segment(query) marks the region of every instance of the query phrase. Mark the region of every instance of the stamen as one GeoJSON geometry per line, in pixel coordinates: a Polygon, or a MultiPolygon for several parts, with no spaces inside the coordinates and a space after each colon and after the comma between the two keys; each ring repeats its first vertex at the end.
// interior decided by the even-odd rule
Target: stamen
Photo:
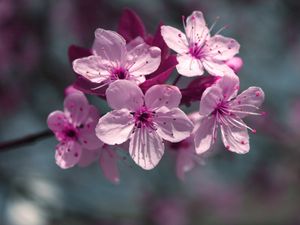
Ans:
{"type": "Polygon", "coordinates": [[[261,113],[259,113],[247,111],[234,110],[230,109],[229,111],[228,109],[228,112],[237,113],[239,113],[251,115],[259,115],[259,116],[263,114],[261,113]]]}
{"type": "Polygon", "coordinates": [[[217,120],[215,117],[213,128],[213,141],[216,141],[217,137],[217,131],[218,125],[217,120]]]}
{"type": "MultiPolygon", "coordinates": [[[[227,129],[230,131],[226,133],[227,135],[225,136],[231,140],[232,143],[232,141],[237,142],[243,144],[245,144],[245,141],[242,140],[242,141],[233,135],[233,133],[230,127],[228,125],[227,129]]],[[[228,145],[226,147],[229,151],[230,147],[229,145],[228,145]]]]}
{"type": "Polygon", "coordinates": [[[250,127],[244,123],[238,120],[231,117],[229,117],[225,118],[225,119],[234,126],[240,128],[246,128],[253,132],[254,133],[256,133],[256,130],[250,127]]]}
{"type": "Polygon", "coordinates": [[[229,26],[230,25],[226,25],[222,27],[213,35],[216,35],[220,33],[224,30],[228,28],[229,26]]]}
{"type": "Polygon", "coordinates": [[[211,26],[209,30],[210,33],[212,30],[213,29],[220,18],[220,16],[217,16],[215,19],[215,20],[211,26]]]}
{"type": "Polygon", "coordinates": [[[185,16],[183,14],[182,18],[182,21],[185,32],[186,34],[186,29],[185,16]]]}
{"type": "Polygon", "coordinates": [[[98,87],[91,88],[91,90],[94,90],[92,91],[97,90],[111,83],[111,81],[112,80],[108,79],[107,80],[103,82],[103,84],[98,86],[98,87]]]}
{"type": "Polygon", "coordinates": [[[256,109],[259,110],[260,108],[254,105],[248,104],[240,104],[236,105],[230,106],[235,109],[237,108],[244,107],[251,107],[256,109]]]}

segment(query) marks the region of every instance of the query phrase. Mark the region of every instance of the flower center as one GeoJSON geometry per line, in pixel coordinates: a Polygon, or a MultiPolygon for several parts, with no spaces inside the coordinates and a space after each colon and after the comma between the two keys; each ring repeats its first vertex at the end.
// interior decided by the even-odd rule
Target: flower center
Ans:
{"type": "Polygon", "coordinates": [[[240,113],[243,114],[249,114],[262,115],[258,113],[253,113],[249,112],[236,110],[232,107],[231,108],[228,102],[220,102],[212,114],[214,114],[216,117],[217,122],[222,125],[229,127],[233,127],[241,129],[242,128],[246,128],[250,130],[254,133],[257,131],[246,125],[240,118],[238,114],[240,113]]]}
{"type": "Polygon", "coordinates": [[[112,72],[111,77],[112,80],[117,80],[121,79],[119,80],[127,79],[129,75],[128,71],[124,70],[126,69],[120,68],[116,68],[118,69],[114,69],[112,72]]]}
{"type": "Polygon", "coordinates": [[[191,43],[189,48],[189,52],[194,58],[199,59],[203,58],[204,54],[203,53],[202,46],[199,46],[198,43],[191,43]]]}
{"type": "Polygon", "coordinates": [[[76,140],[78,136],[78,133],[76,129],[72,126],[70,126],[66,127],[63,131],[63,140],[76,140]]]}
{"type": "Polygon", "coordinates": [[[222,102],[218,104],[214,112],[212,113],[214,114],[218,114],[218,116],[228,116],[233,114],[230,111],[229,113],[229,108],[227,102],[222,102]]]}
{"type": "Polygon", "coordinates": [[[153,122],[153,116],[155,112],[149,110],[144,106],[135,112],[130,113],[134,116],[135,122],[135,126],[138,128],[145,127],[149,127],[153,129],[155,129],[153,122]]]}
{"type": "Polygon", "coordinates": [[[66,132],[66,136],[72,138],[74,138],[76,136],[76,132],[73,130],[67,130],[66,132]]]}

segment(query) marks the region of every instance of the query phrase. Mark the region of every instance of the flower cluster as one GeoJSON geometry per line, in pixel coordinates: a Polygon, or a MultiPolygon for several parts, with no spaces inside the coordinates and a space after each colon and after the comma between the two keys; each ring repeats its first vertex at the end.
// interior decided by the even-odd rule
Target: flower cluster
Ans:
{"type": "Polygon", "coordinates": [[[55,157],[58,165],[62,168],[69,168],[77,164],[85,166],[98,159],[106,177],[115,183],[120,179],[116,163],[119,158],[114,148],[119,148],[129,152],[130,156],[137,165],[146,170],[152,169],[159,163],[166,149],[176,153],[177,176],[183,180],[185,173],[194,167],[197,163],[202,161],[202,154],[210,149],[217,137],[217,128],[220,127],[222,140],[227,150],[241,154],[247,153],[250,149],[248,130],[255,131],[243,122],[243,118],[248,115],[261,115],[259,108],[264,99],[264,93],[259,87],[251,87],[237,96],[239,81],[237,74],[244,62],[237,56],[240,46],[236,40],[217,34],[211,35],[212,28],[207,27],[202,12],[195,11],[183,21],[184,33],[177,28],[160,24],[154,35],[148,34],[140,18],[131,10],[125,8],[120,20],[118,32],[107,30],[100,28],[96,29],[94,42],[90,50],[75,46],[69,47],[69,58],[78,77],[72,87],[78,91],[68,91],[64,104],[64,111],[55,111],[48,116],[48,126],[55,134],[58,141],[55,157]],[[83,93],[95,95],[104,99],[112,110],[101,117],[95,107],[89,104],[83,93]],[[179,105],[189,106],[194,103],[200,105],[199,110],[188,114],[181,110],[179,105]],[[181,76],[189,77],[190,81],[186,87],[179,88],[178,83],[181,76]],[[167,84],[176,68],[178,75],[172,84],[167,84]],[[172,55],[170,49],[177,53],[172,55]]]}

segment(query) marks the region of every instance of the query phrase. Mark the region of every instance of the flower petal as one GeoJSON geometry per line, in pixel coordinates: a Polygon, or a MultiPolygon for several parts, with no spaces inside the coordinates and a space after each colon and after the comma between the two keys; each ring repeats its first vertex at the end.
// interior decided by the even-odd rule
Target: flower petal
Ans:
{"type": "Polygon", "coordinates": [[[204,51],[209,55],[210,55],[213,60],[220,61],[226,61],[232,58],[237,54],[238,54],[240,47],[239,43],[235,40],[234,39],[225,37],[221,35],[215,35],[207,41],[205,46],[203,50],[204,51]]]}
{"type": "Polygon", "coordinates": [[[151,87],[158,84],[164,84],[168,79],[177,64],[176,56],[174,55],[170,55],[166,60],[162,61],[158,69],[153,73],[147,77],[148,79],[140,85],[140,88],[145,92],[151,87]]]}
{"type": "Polygon", "coordinates": [[[96,83],[100,83],[108,79],[108,78],[110,74],[108,70],[109,66],[107,61],[103,60],[99,57],[94,55],[88,57],[77,59],[73,62],[73,67],[74,71],[90,81],[96,83]]]}
{"type": "Polygon", "coordinates": [[[76,142],[71,141],[66,143],[61,143],[56,146],[56,152],[55,154],[56,164],[62,168],[62,169],[66,169],[72,167],[78,163],[80,159],[82,151],[81,146],[76,142]]]}
{"type": "Polygon", "coordinates": [[[197,154],[201,154],[209,150],[213,144],[216,138],[216,128],[217,128],[215,124],[216,123],[215,119],[216,120],[215,116],[211,116],[209,117],[203,116],[195,126],[193,133],[194,135],[194,139],[196,151],[197,154]]]}
{"type": "Polygon", "coordinates": [[[78,136],[80,144],[81,142],[82,147],[89,150],[93,150],[99,148],[103,146],[103,144],[96,135],[95,132],[95,128],[98,121],[86,123],[83,128],[79,128],[79,134],[78,136]]]}
{"type": "MultiPolygon", "coordinates": [[[[250,148],[249,141],[249,137],[248,132],[246,127],[239,127],[227,126],[221,125],[221,129],[222,139],[225,146],[228,150],[239,154],[244,154],[248,152],[249,152],[250,148]]],[[[242,123],[244,121],[240,120],[241,124],[242,123]]]]}
{"type": "Polygon", "coordinates": [[[99,159],[99,163],[104,175],[107,179],[113,183],[117,184],[120,180],[119,171],[117,166],[117,162],[118,158],[117,154],[107,146],[106,147],[102,149],[101,155],[99,159]]]}
{"type": "Polygon", "coordinates": [[[144,96],[140,88],[134,83],[130,81],[126,80],[118,80],[110,84],[110,85],[106,91],[106,95],[107,101],[110,107],[114,109],[120,109],[125,108],[134,111],[140,107],[144,104],[144,96]]]}
{"type": "Polygon", "coordinates": [[[216,76],[223,76],[234,73],[233,72],[233,71],[229,66],[222,62],[213,61],[211,58],[204,58],[202,61],[204,67],[207,71],[210,74],[216,76]]]}
{"type": "Polygon", "coordinates": [[[200,112],[195,111],[197,112],[193,112],[188,114],[188,118],[190,119],[193,124],[195,124],[199,122],[199,120],[203,117],[198,113],[200,112]]]}
{"type": "Polygon", "coordinates": [[[81,155],[80,159],[78,163],[79,166],[82,167],[86,167],[88,166],[98,159],[99,155],[101,151],[101,149],[99,148],[97,149],[91,150],[83,149],[81,155]]]}
{"type": "Polygon", "coordinates": [[[258,87],[249,87],[249,88],[236,97],[230,104],[232,110],[238,112],[232,112],[236,115],[241,118],[242,118],[252,113],[254,113],[258,111],[260,107],[264,100],[264,93],[262,89],[258,87]]]}
{"type": "Polygon", "coordinates": [[[186,35],[190,43],[196,43],[199,45],[197,46],[202,46],[205,41],[210,37],[209,29],[207,28],[206,23],[204,19],[203,15],[201,11],[194,11],[191,15],[187,17],[186,24],[186,35]]]}
{"type": "MultiPolygon", "coordinates": [[[[188,148],[180,149],[179,150],[177,154],[176,165],[176,173],[177,177],[183,181],[184,181],[185,177],[185,173],[189,172],[191,170],[195,167],[196,163],[193,158],[194,150],[193,152],[194,147],[186,147],[188,148]]],[[[193,145],[194,145],[194,143],[190,143],[193,145]]]]}
{"type": "Polygon", "coordinates": [[[195,58],[189,54],[185,54],[181,55],[178,55],[177,58],[178,63],[176,67],[179,74],[189,77],[199,76],[203,74],[204,72],[202,62],[198,59],[195,58]]]}
{"type": "Polygon", "coordinates": [[[116,32],[99,28],[95,30],[95,40],[92,48],[94,54],[99,56],[103,59],[105,59],[111,63],[114,63],[119,64],[123,59],[127,51],[126,50],[126,42],[124,38],[116,32]]]}
{"type": "Polygon", "coordinates": [[[129,51],[128,50],[127,59],[127,67],[129,71],[130,74],[134,76],[147,75],[155,71],[156,71],[160,64],[161,60],[161,50],[157,47],[151,47],[145,43],[142,43],[133,48],[129,51]]]}
{"type": "Polygon", "coordinates": [[[131,115],[129,110],[125,109],[120,109],[122,110],[115,110],[111,112],[107,113],[107,114],[100,118],[99,122],[95,129],[97,137],[102,141],[107,144],[111,145],[120,144],[124,142],[129,139],[130,136],[134,126],[134,120],[132,115],[131,115]]]}
{"type": "Polygon", "coordinates": [[[178,107],[181,99],[181,95],[180,91],[177,86],[169,85],[154,85],[146,92],[145,97],[145,105],[150,109],[155,109],[164,106],[171,109],[171,108],[178,107]]]}
{"type": "Polygon", "coordinates": [[[157,132],[159,136],[168,141],[173,142],[177,142],[181,141],[190,136],[191,133],[193,129],[193,124],[186,115],[185,113],[178,108],[174,108],[170,110],[168,108],[164,107],[157,111],[156,112],[154,122],[157,126],[157,132]]]}
{"type": "Polygon", "coordinates": [[[214,85],[205,90],[202,95],[202,98],[201,98],[199,111],[200,115],[205,116],[207,116],[211,114],[223,100],[224,99],[222,91],[223,90],[214,85]]]}
{"type": "Polygon", "coordinates": [[[82,144],[84,148],[91,149],[100,148],[98,147],[103,145],[103,143],[96,137],[95,132],[95,128],[97,124],[100,117],[99,111],[97,110],[95,106],[90,105],[89,108],[89,112],[86,120],[85,123],[78,127],[79,133],[79,139],[82,144]]]}
{"type": "Polygon", "coordinates": [[[164,152],[164,143],[163,143],[161,138],[160,137],[154,130],[142,127],[140,128],[136,128],[134,133],[130,141],[129,148],[129,152],[132,158],[135,162],[135,163],[141,167],[146,170],[148,170],[152,169],[158,164],[162,157],[164,152]]]}
{"type": "Polygon", "coordinates": [[[239,77],[233,73],[229,74],[231,75],[226,75],[217,81],[216,86],[218,86],[222,91],[223,96],[226,101],[233,99],[236,96],[239,89],[239,83],[240,85],[239,78],[239,77]]]}
{"type": "Polygon", "coordinates": [[[160,23],[157,28],[153,38],[153,40],[151,44],[153,46],[159,47],[161,50],[161,57],[163,61],[169,57],[170,50],[168,46],[166,44],[161,34],[161,28],[163,25],[164,24],[160,23]]]}
{"type": "Polygon", "coordinates": [[[131,51],[133,49],[141,44],[144,44],[145,43],[143,38],[139,36],[137,37],[136,38],[132,40],[128,43],[126,45],[127,52],[131,51]]]}
{"type": "Polygon", "coordinates": [[[66,117],[64,112],[60,111],[55,111],[48,115],[47,123],[49,128],[50,129],[54,132],[61,132],[64,128],[66,123],[67,124],[68,122],[67,117],[66,117]]]}
{"type": "Polygon", "coordinates": [[[66,97],[64,101],[64,107],[65,113],[71,120],[74,125],[79,126],[84,123],[87,119],[87,118],[90,108],[89,104],[84,94],[77,92],[79,93],[73,93],[67,96],[66,97]]]}
{"type": "Polygon", "coordinates": [[[185,34],[179,30],[173,27],[162,25],[164,26],[161,26],[161,34],[164,40],[168,46],[170,48],[176,52],[180,54],[189,53],[188,42],[185,34]]]}

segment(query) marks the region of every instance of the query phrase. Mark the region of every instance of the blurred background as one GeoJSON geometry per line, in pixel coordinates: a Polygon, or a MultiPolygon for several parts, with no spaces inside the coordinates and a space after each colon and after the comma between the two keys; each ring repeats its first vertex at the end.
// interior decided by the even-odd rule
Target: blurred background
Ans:
{"type": "MultiPolygon", "coordinates": [[[[0,153],[0,225],[124,225],[151,224],[158,225],[235,224],[300,224],[300,147],[300,18],[300,2],[296,0],[226,0],[222,1],[212,0],[155,0],[149,1],[127,0],[0,0],[0,142],[47,130],[46,119],[49,113],[63,107],[64,89],[76,79],[66,55],[69,45],[74,44],[87,48],[91,47],[94,36],[94,30],[98,27],[115,30],[123,8],[128,7],[136,11],[145,23],[148,32],[153,33],[160,21],[182,29],[181,16],[188,15],[195,10],[203,11],[208,24],[212,24],[219,15],[216,31],[225,25],[230,25],[221,34],[237,39],[241,45],[240,55],[244,61],[244,66],[239,73],[242,90],[250,86],[261,86],[265,92],[266,98],[263,108],[267,116],[260,118],[248,118],[247,123],[258,130],[257,134],[251,134],[251,151],[245,155],[239,155],[228,152],[220,143],[212,153],[187,174],[184,183],[176,177],[174,153],[170,152],[164,156],[160,164],[153,171],[144,171],[136,166],[128,157],[120,160],[119,167],[121,175],[120,185],[113,185],[106,180],[97,164],[86,168],[61,169],[55,164],[54,149],[57,142],[54,137],[40,140],[34,144],[0,153]]],[[[93,96],[88,98],[96,104],[104,114],[108,108],[102,102],[93,96]]]]}

